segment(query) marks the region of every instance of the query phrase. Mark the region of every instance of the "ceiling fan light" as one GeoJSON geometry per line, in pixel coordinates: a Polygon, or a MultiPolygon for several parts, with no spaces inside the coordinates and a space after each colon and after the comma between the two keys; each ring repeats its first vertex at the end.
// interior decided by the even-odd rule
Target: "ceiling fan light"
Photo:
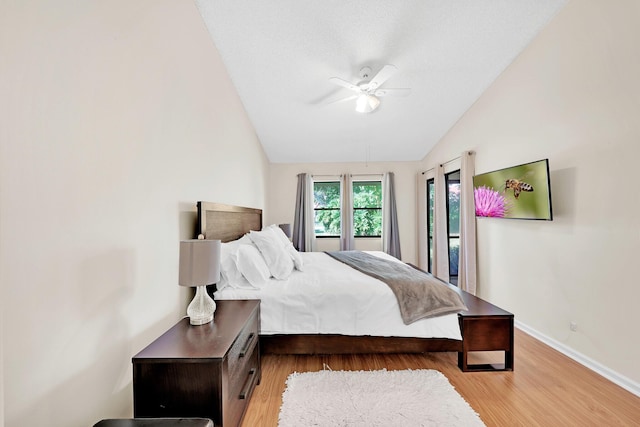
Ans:
{"type": "Polygon", "coordinates": [[[356,106],[355,111],[362,113],[368,113],[373,111],[379,106],[380,100],[374,96],[365,94],[358,95],[356,102],[356,106]]]}
{"type": "Polygon", "coordinates": [[[355,107],[356,112],[364,113],[367,112],[368,104],[367,96],[366,94],[362,94],[360,95],[359,95],[356,101],[356,109],[355,107]]]}
{"type": "Polygon", "coordinates": [[[368,103],[371,110],[369,111],[372,111],[376,109],[380,104],[380,100],[377,97],[373,96],[369,95],[371,96],[368,96],[368,103]]]}

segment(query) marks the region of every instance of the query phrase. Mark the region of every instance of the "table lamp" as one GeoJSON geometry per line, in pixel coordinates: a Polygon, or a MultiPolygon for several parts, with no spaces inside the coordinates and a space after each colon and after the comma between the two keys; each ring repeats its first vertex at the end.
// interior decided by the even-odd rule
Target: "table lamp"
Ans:
{"type": "Polygon", "coordinates": [[[292,235],[291,224],[287,223],[285,224],[280,224],[278,225],[282,230],[286,236],[290,239],[291,239],[292,235]]]}
{"type": "Polygon", "coordinates": [[[196,287],[196,294],[186,310],[192,325],[202,325],[213,321],[216,305],[213,299],[207,293],[206,286],[216,283],[220,280],[220,253],[221,244],[220,240],[209,240],[195,239],[180,242],[179,279],[179,286],[196,287]]]}

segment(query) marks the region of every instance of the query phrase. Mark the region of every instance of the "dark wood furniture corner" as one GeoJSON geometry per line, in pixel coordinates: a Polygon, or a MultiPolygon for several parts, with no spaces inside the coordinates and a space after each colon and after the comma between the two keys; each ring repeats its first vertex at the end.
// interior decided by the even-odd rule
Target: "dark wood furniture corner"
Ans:
{"type": "MultiPolygon", "coordinates": [[[[458,318],[463,339],[461,345],[458,349],[458,366],[463,372],[484,371],[513,371],[514,367],[514,315],[449,283],[443,281],[441,282],[459,294],[469,310],[458,313],[458,318]],[[468,364],[469,353],[478,351],[504,351],[504,364],[468,364]]],[[[416,269],[426,272],[413,264],[408,264],[416,269]]]]}
{"type": "Polygon", "coordinates": [[[134,416],[138,418],[155,417],[203,417],[212,419],[217,427],[232,427],[240,424],[253,391],[261,378],[260,355],[258,334],[260,319],[260,300],[218,301],[213,323],[197,326],[190,325],[188,317],[183,319],[132,358],[133,372],[134,416]]]}
{"type": "Polygon", "coordinates": [[[458,289],[469,310],[459,313],[459,322],[463,339],[462,350],[458,352],[458,365],[461,370],[466,372],[475,371],[513,371],[514,367],[514,315],[490,303],[458,289]],[[504,351],[504,364],[468,364],[468,354],[475,351],[504,351]]]}

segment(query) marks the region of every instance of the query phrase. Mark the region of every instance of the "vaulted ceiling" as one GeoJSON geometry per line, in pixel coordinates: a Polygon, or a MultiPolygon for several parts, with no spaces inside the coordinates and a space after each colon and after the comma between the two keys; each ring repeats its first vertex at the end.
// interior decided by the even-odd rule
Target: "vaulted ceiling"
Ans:
{"type": "Polygon", "coordinates": [[[420,161],[565,4],[567,0],[467,0],[463,1],[431,0],[272,0],[195,0],[216,46],[270,161],[276,163],[388,161],[420,161]],[[380,88],[411,88],[409,96],[383,96],[378,108],[369,113],[355,112],[356,100],[337,102],[356,93],[330,81],[333,76],[354,83],[361,82],[360,69],[368,66],[374,76],[386,64],[393,64],[397,69],[380,88]]]}

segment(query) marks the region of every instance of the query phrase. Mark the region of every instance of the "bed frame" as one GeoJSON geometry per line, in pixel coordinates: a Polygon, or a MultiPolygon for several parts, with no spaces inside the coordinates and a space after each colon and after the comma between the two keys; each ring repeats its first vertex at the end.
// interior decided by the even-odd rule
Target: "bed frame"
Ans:
{"type": "MultiPolygon", "coordinates": [[[[356,336],[321,334],[273,335],[260,335],[260,345],[262,353],[283,354],[333,354],[458,352],[458,365],[462,371],[476,371],[513,370],[514,360],[514,318],[512,314],[450,284],[444,284],[460,294],[469,310],[458,314],[462,335],[462,341],[438,338],[415,338],[393,337],[356,336]],[[476,351],[504,351],[504,364],[468,364],[468,353],[476,351]]],[[[262,229],[262,210],[250,208],[198,201],[197,206],[197,235],[202,234],[207,239],[216,239],[226,242],[237,239],[249,231],[262,229]]]]}

